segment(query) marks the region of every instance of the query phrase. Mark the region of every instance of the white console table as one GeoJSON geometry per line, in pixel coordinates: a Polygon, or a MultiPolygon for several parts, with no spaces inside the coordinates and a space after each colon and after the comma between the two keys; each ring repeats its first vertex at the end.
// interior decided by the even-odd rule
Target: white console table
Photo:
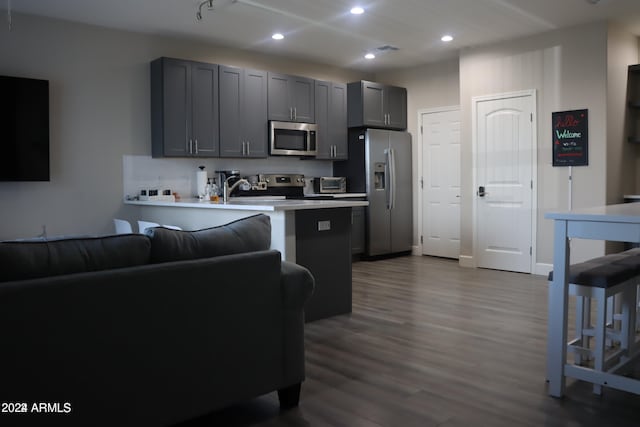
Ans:
{"type": "MultiPolygon", "coordinates": [[[[566,363],[567,328],[568,310],[568,275],[570,254],[569,239],[576,238],[628,242],[640,242],[640,203],[628,203],[573,210],[568,212],[546,213],[545,218],[554,220],[554,234],[553,279],[549,289],[549,299],[547,363],[547,379],[549,383],[548,391],[551,396],[560,397],[564,394],[566,376],[580,377],[580,368],[566,363]]],[[[600,382],[606,381],[606,386],[640,394],[640,380],[604,372],[590,375],[600,382]]]]}

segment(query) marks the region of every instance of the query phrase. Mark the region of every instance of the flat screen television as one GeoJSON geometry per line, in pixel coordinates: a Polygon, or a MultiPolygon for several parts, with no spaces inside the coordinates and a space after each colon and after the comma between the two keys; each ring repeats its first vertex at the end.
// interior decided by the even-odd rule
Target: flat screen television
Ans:
{"type": "Polygon", "coordinates": [[[0,181],[50,181],[49,145],[49,82],[44,80],[4,76],[0,76],[0,181]]]}

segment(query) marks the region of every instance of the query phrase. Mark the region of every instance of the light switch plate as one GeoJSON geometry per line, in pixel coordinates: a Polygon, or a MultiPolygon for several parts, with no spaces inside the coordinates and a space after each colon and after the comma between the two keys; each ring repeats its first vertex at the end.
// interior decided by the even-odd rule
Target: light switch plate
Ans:
{"type": "Polygon", "coordinates": [[[331,230],[331,221],[329,220],[325,220],[323,221],[318,221],[318,231],[326,231],[331,230]]]}

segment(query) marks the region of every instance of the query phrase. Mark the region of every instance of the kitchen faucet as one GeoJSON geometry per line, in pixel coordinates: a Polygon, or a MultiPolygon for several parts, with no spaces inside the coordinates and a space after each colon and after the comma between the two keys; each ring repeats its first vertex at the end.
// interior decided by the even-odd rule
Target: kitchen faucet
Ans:
{"type": "Polygon", "coordinates": [[[234,183],[230,188],[229,185],[229,180],[233,178],[238,178],[235,176],[231,176],[227,178],[226,178],[224,182],[223,189],[223,203],[226,204],[230,195],[233,190],[239,186],[239,185],[244,184],[250,185],[250,183],[245,179],[240,179],[234,183]]]}

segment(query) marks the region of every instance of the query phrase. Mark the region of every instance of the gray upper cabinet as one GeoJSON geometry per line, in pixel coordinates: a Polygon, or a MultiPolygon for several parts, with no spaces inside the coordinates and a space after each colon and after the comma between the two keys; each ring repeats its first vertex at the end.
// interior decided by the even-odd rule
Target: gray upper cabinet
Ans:
{"type": "Polygon", "coordinates": [[[348,127],[369,127],[401,130],[405,130],[407,126],[407,93],[405,88],[366,81],[348,83],[348,127]]]}
{"type": "Polygon", "coordinates": [[[219,144],[218,117],[218,65],[162,57],[151,62],[151,110],[152,132],[152,157],[217,157],[219,144]]]}
{"type": "Polygon", "coordinates": [[[318,128],[317,135],[317,143],[318,153],[316,158],[321,159],[342,160],[347,159],[348,154],[347,117],[347,89],[346,84],[315,80],[315,104],[316,124],[318,128]]]}
{"type": "Polygon", "coordinates": [[[259,158],[268,156],[267,95],[267,73],[263,71],[226,66],[220,66],[220,157],[242,157],[259,158]]]}
{"type": "Polygon", "coordinates": [[[268,120],[302,122],[315,123],[315,102],[314,100],[315,88],[314,80],[309,78],[274,73],[268,72],[268,120]]]}

